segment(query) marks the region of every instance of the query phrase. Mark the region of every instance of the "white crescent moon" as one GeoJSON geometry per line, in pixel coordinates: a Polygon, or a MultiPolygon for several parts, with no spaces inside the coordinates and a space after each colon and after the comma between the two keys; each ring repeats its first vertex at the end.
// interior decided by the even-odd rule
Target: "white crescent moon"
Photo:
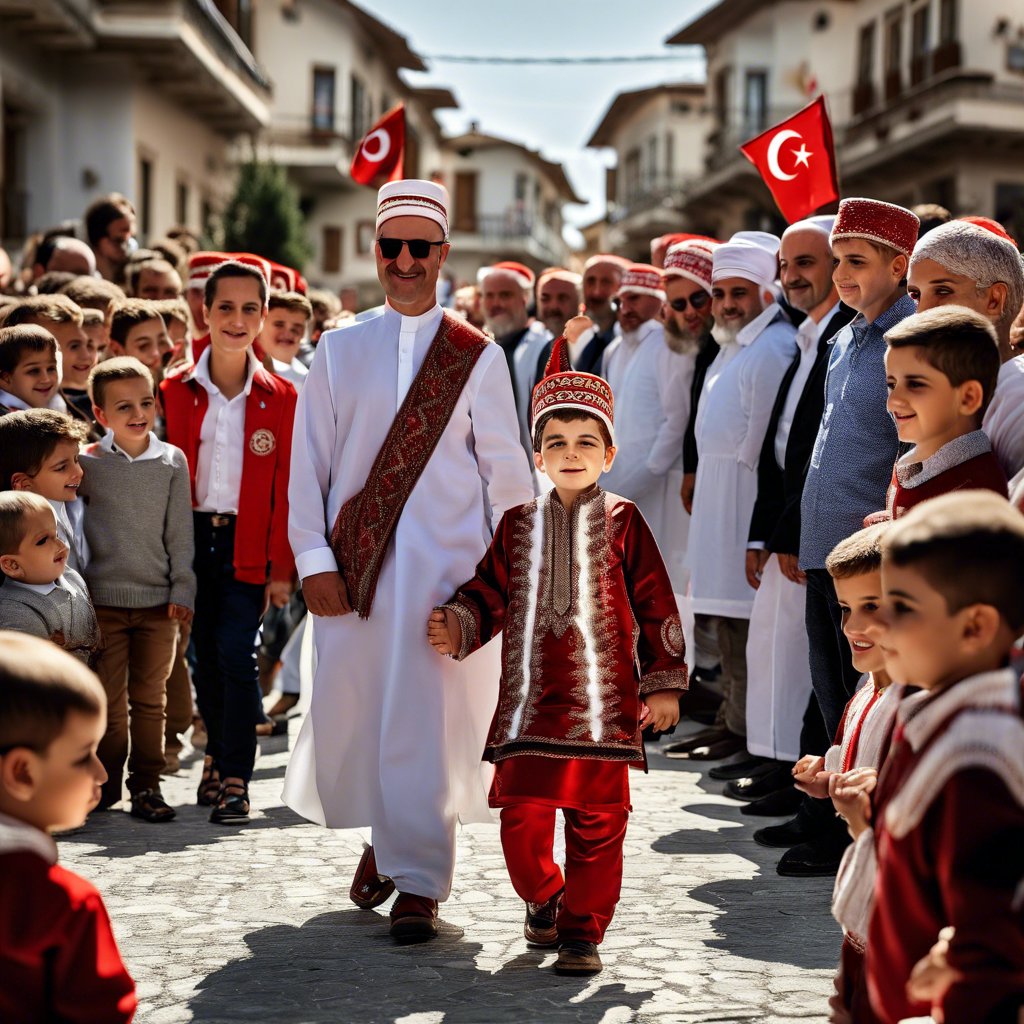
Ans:
{"type": "Polygon", "coordinates": [[[363,142],[362,153],[365,159],[374,162],[381,162],[387,157],[391,148],[391,138],[385,129],[381,128],[370,133],[363,142]],[[377,141],[378,147],[376,153],[370,152],[370,146],[373,141],[377,141]]]}
{"type": "Polygon", "coordinates": [[[778,132],[770,142],[767,152],[767,160],[769,169],[772,175],[780,180],[793,180],[798,175],[783,172],[779,164],[779,151],[783,143],[790,139],[803,139],[800,133],[790,129],[786,129],[778,132]]]}

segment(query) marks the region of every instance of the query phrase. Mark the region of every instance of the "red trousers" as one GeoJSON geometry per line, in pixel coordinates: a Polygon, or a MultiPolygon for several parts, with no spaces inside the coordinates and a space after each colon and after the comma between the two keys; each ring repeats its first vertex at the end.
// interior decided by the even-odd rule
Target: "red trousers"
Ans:
{"type": "Polygon", "coordinates": [[[562,906],[556,922],[559,940],[578,940],[600,943],[611,920],[620,895],[623,865],[623,845],[628,816],[627,809],[605,812],[564,809],[566,850],[565,878],[553,858],[555,808],[536,803],[515,803],[501,809],[501,840],[506,863],[513,886],[520,897],[532,903],[544,903],[565,886],[562,906]]]}

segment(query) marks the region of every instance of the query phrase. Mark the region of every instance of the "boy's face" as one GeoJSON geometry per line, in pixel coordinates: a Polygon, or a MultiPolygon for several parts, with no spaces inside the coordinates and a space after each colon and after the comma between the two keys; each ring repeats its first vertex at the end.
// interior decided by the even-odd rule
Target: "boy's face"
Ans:
{"type": "Polygon", "coordinates": [[[885,257],[865,239],[837,239],[832,246],[833,264],[833,279],[842,301],[860,312],[873,311],[878,304],[888,300],[904,275],[907,263],[906,257],[899,255],[892,259],[885,257]]]}
{"type": "Polygon", "coordinates": [[[43,460],[42,466],[34,476],[23,473],[12,474],[13,489],[33,492],[51,501],[77,501],[79,486],[84,475],[79,462],[79,446],[76,441],[66,440],[58,442],[49,456],[43,460]]]}
{"type": "Polygon", "coordinates": [[[536,468],[549,476],[557,489],[564,492],[582,492],[595,484],[602,473],[611,467],[616,450],[613,446],[606,449],[597,418],[589,417],[585,419],[566,422],[553,418],[545,425],[540,451],[534,454],[536,468]]]}
{"type": "Polygon", "coordinates": [[[957,433],[965,418],[970,418],[980,410],[982,390],[979,381],[967,381],[954,388],[946,375],[926,361],[924,349],[918,345],[895,348],[889,347],[885,355],[886,376],[889,393],[887,408],[894,418],[900,442],[919,443],[957,433]]]}
{"type": "Polygon", "coordinates": [[[885,668],[885,661],[878,642],[884,627],[884,621],[881,615],[882,597],[881,570],[876,570],[851,577],[834,581],[838,602],[841,610],[843,632],[850,644],[853,665],[860,672],[877,672],[885,668]]]}
{"type": "Polygon", "coordinates": [[[24,516],[24,536],[16,552],[0,556],[0,569],[11,578],[20,582],[40,585],[54,582],[63,574],[69,550],[58,536],[55,516],[51,508],[46,509],[32,510],[24,516]]]}
{"type": "Polygon", "coordinates": [[[83,328],[71,321],[64,323],[49,323],[46,327],[56,338],[61,350],[62,358],[62,382],[65,387],[81,390],[86,388],[89,373],[98,360],[98,354],[95,341],[87,335],[83,328]]]}
{"type": "Polygon", "coordinates": [[[18,398],[31,408],[46,408],[58,388],[58,374],[56,354],[49,351],[26,351],[13,371],[9,373],[0,372],[0,385],[11,394],[18,398]]]}
{"type": "Polygon", "coordinates": [[[259,338],[264,351],[278,361],[290,364],[297,354],[305,334],[307,321],[304,312],[290,310],[283,307],[275,307],[269,311],[259,338]]]}
{"type": "Polygon", "coordinates": [[[161,318],[157,317],[134,325],[128,330],[123,345],[118,346],[116,342],[111,342],[112,349],[120,348],[124,355],[135,357],[154,373],[160,369],[163,351],[170,351],[170,344],[161,318]]]}
{"type": "Polygon", "coordinates": [[[267,311],[261,299],[259,284],[251,276],[219,279],[211,308],[204,305],[204,315],[209,327],[211,343],[214,347],[229,352],[245,351],[260,334],[267,311]]]}
{"type": "Polygon", "coordinates": [[[22,747],[11,750],[3,757],[4,763],[11,759],[21,762],[17,771],[18,784],[13,795],[17,801],[18,817],[44,831],[57,832],[78,827],[100,800],[100,788],[107,778],[107,774],[97,756],[97,748],[106,728],[106,714],[89,715],[79,711],[70,711],[67,716],[62,732],[49,746],[43,755],[22,747]]]}
{"type": "Polygon", "coordinates": [[[124,447],[125,443],[134,444],[148,437],[156,418],[156,403],[149,382],[140,378],[108,381],[103,391],[103,406],[94,406],[94,414],[101,425],[113,431],[115,441],[124,447]]]}

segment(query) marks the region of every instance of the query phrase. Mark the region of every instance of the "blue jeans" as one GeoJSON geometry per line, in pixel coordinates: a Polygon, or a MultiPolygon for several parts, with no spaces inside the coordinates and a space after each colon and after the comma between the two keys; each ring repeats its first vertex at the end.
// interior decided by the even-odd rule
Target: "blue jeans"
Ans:
{"type": "Polygon", "coordinates": [[[255,726],[262,716],[262,698],[258,680],[257,637],[263,611],[265,586],[237,581],[233,570],[235,519],[229,516],[227,525],[214,526],[210,515],[194,512],[195,538],[195,569],[198,586],[192,638],[196,656],[194,680],[198,707],[208,731],[207,756],[211,756],[222,777],[238,777],[249,783],[255,762],[256,741],[255,726]]]}

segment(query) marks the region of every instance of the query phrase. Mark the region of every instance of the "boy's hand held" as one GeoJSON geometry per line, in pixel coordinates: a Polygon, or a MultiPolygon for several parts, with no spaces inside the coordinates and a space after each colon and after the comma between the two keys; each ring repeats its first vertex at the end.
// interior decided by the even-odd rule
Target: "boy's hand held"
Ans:
{"type": "Polygon", "coordinates": [[[642,726],[650,725],[657,731],[665,731],[679,722],[679,692],[674,690],[664,690],[645,695],[643,701],[650,714],[641,718],[642,726]]]}
{"type": "Polygon", "coordinates": [[[427,636],[429,644],[441,655],[454,655],[461,649],[462,637],[461,626],[456,616],[448,610],[442,609],[436,609],[431,612],[427,626],[427,636]]]}
{"type": "Polygon", "coordinates": [[[192,623],[193,615],[193,611],[188,607],[172,603],[167,605],[167,613],[168,617],[186,624],[192,623]]]}

